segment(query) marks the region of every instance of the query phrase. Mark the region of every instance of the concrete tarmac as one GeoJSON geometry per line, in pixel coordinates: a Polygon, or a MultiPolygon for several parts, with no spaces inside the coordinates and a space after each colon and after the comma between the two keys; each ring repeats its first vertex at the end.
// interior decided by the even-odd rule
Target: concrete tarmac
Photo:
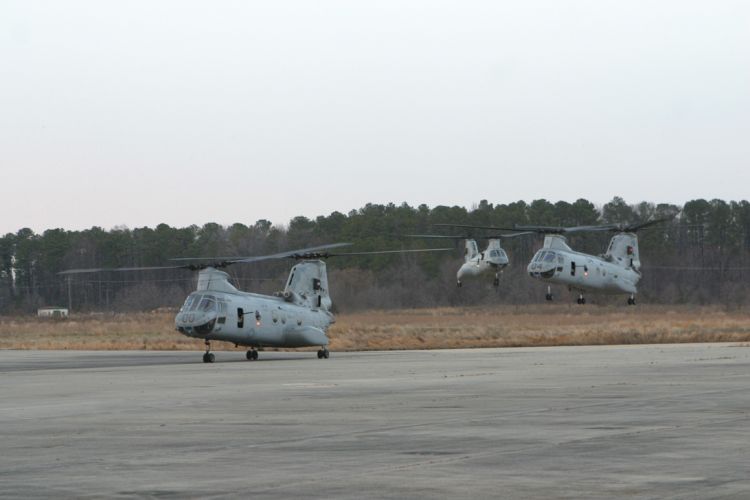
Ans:
{"type": "Polygon", "coordinates": [[[202,364],[200,352],[130,352],[0,351],[0,497],[229,498],[559,498],[750,498],[750,347],[734,344],[680,345],[539,348],[333,353],[329,360],[318,360],[313,352],[261,352],[261,361],[245,362],[243,352],[217,352],[216,364],[202,364]]]}

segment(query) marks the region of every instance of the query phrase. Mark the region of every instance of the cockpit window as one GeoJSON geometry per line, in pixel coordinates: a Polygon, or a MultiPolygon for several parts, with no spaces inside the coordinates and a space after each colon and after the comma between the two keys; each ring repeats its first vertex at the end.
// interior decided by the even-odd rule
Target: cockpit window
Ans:
{"type": "Polygon", "coordinates": [[[545,251],[539,251],[536,255],[536,256],[534,260],[535,262],[540,261],[541,261],[543,257],[547,252],[545,251]]]}
{"type": "Polygon", "coordinates": [[[550,251],[546,253],[546,254],[544,257],[544,261],[546,262],[550,262],[554,261],[555,257],[555,253],[550,251]]]}
{"type": "Polygon", "coordinates": [[[206,294],[200,302],[198,309],[201,311],[206,312],[211,311],[216,309],[216,302],[213,296],[207,295],[206,294]]]}
{"type": "Polygon", "coordinates": [[[190,310],[191,306],[193,306],[194,302],[195,302],[196,307],[199,297],[200,296],[193,295],[189,295],[180,310],[181,312],[190,310]]]}
{"type": "Polygon", "coordinates": [[[193,295],[193,300],[190,307],[189,311],[195,311],[198,307],[200,303],[202,295],[193,295]]]}

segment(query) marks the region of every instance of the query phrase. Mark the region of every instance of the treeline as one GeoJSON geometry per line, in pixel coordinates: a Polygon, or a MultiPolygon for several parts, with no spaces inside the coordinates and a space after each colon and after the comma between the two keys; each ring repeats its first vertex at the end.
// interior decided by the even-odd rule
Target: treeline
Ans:
{"type": "MultiPolygon", "coordinates": [[[[432,224],[447,223],[505,226],[528,224],[575,226],[602,223],[629,223],[671,216],[671,221],[639,232],[644,275],[640,288],[640,302],[742,305],[750,302],[750,202],[695,199],[683,205],[645,203],[630,205],[619,197],[599,208],[583,198],[572,203],[537,200],[530,203],[491,204],[484,200],[471,209],[455,206],[368,205],[345,214],[337,212],[311,219],[299,215],[283,228],[262,219],[250,225],[239,223],[226,227],[216,224],[178,228],[162,224],[154,228],[117,228],[107,231],[97,227],[82,231],[51,229],[38,234],[26,228],[0,238],[0,314],[30,312],[43,305],[69,305],[76,311],[105,310],[126,311],[178,306],[195,285],[195,273],[183,270],[84,274],[66,278],[56,274],[65,269],[170,265],[170,258],[259,255],[335,242],[353,242],[352,250],[370,250],[446,246],[441,242],[404,238],[405,234],[437,232],[432,224]]],[[[542,243],[541,235],[507,240],[504,245],[512,261],[495,292],[490,278],[455,289],[455,273],[462,261],[463,242],[457,242],[455,251],[437,254],[374,256],[329,260],[329,279],[334,302],[340,310],[501,303],[526,303],[543,301],[545,285],[526,276],[525,265],[542,243]]],[[[250,265],[235,265],[227,270],[241,289],[268,293],[282,288],[291,262],[273,261],[250,265]]],[[[577,250],[598,254],[604,252],[609,236],[601,232],[570,235],[569,242],[577,250]]],[[[559,300],[569,300],[566,291],[556,290],[559,300]]],[[[622,300],[592,297],[591,302],[622,300]]]]}

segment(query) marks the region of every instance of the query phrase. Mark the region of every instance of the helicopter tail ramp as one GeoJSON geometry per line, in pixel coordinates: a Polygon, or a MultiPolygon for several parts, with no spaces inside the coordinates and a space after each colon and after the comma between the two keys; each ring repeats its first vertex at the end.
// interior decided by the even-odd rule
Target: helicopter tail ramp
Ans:
{"type": "Polygon", "coordinates": [[[305,261],[296,265],[291,269],[288,281],[283,292],[284,299],[299,305],[309,307],[314,309],[319,308],[329,311],[332,304],[329,293],[326,266],[325,262],[319,260],[317,261],[305,261]]]}
{"type": "Polygon", "coordinates": [[[636,235],[632,233],[620,233],[611,238],[605,258],[611,262],[626,268],[631,268],[637,271],[640,269],[641,265],[639,257],[638,240],[636,235]]]}

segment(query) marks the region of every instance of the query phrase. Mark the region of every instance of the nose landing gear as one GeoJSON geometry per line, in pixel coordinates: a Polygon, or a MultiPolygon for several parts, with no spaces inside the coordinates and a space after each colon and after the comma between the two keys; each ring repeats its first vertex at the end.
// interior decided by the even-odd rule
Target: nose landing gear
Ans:
{"type": "Polygon", "coordinates": [[[498,289],[500,281],[499,280],[499,273],[495,273],[495,276],[493,282],[493,286],[498,289]]]}
{"type": "Polygon", "coordinates": [[[317,352],[318,359],[328,359],[330,354],[326,347],[324,347],[317,352]]]}
{"type": "Polygon", "coordinates": [[[258,359],[258,351],[253,348],[251,348],[251,349],[247,351],[246,356],[247,360],[252,361],[254,361],[258,359]]]}
{"type": "Polygon", "coordinates": [[[636,301],[635,296],[631,294],[631,295],[628,299],[628,305],[634,306],[635,304],[636,306],[636,301]]]}
{"type": "Polygon", "coordinates": [[[547,292],[545,298],[547,301],[551,301],[553,300],[553,296],[551,291],[551,287],[549,286],[548,285],[547,292]]]}
{"type": "Polygon", "coordinates": [[[586,304],[586,300],[582,293],[581,295],[580,293],[578,300],[577,298],[577,303],[580,305],[584,305],[586,304]]]}
{"type": "Polygon", "coordinates": [[[213,363],[215,360],[215,356],[214,354],[210,352],[210,342],[207,338],[205,341],[206,348],[206,352],[203,356],[203,362],[206,363],[213,363]]]}

